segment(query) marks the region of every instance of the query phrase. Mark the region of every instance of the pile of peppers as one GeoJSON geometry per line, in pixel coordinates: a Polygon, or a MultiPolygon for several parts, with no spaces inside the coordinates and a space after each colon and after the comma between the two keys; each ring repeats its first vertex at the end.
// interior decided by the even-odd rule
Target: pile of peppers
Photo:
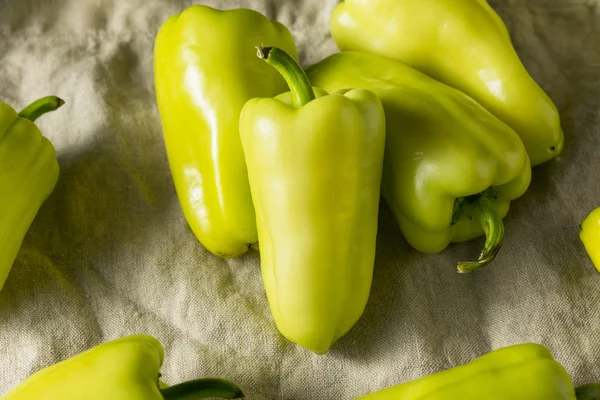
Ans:
{"type": "MultiPolygon", "coordinates": [[[[240,257],[252,248],[260,251],[262,278],[274,321],[283,337],[321,355],[358,322],[368,301],[373,276],[380,195],[389,206],[406,241],[419,252],[440,253],[451,243],[460,243],[485,235],[485,244],[477,260],[457,261],[458,273],[471,273],[491,264],[503,245],[504,221],[512,201],[527,192],[531,179],[531,168],[557,157],[563,149],[563,134],[556,106],[526,71],[512,45],[506,26],[485,0],[345,0],[334,11],[330,21],[332,36],[341,50],[303,71],[292,35],[285,26],[249,9],[220,10],[196,5],[167,20],[157,35],[154,53],[155,87],[169,163],[184,217],[204,248],[218,257],[240,257]]],[[[230,381],[208,378],[169,387],[159,380],[164,355],[161,344],[152,336],[136,335],[106,343],[33,375],[2,399],[114,399],[183,400],[209,397],[242,398],[242,391],[230,381]]],[[[575,389],[567,373],[546,348],[537,344],[522,344],[496,350],[465,365],[366,395],[364,399],[484,399],[547,400],[600,399],[600,384],[590,384],[575,389]]],[[[0,290],[5,282],[29,226],[60,177],[54,147],[40,132],[33,121],[65,103],[52,95],[38,100],[19,112],[0,102],[0,177],[14,195],[0,197],[0,216],[7,227],[0,235],[0,290]]],[[[600,272],[600,208],[592,212],[581,225],[580,237],[595,266],[600,272]]]]}

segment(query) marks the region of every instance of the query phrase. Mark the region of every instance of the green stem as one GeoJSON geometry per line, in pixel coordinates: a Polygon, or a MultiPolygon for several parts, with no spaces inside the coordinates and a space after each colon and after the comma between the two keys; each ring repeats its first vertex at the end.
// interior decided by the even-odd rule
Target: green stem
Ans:
{"type": "Polygon", "coordinates": [[[19,114],[20,117],[31,120],[33,122],[38,118],[43,115],[49,112],[55,111],[65,103],[63,100],[55,96],[48,96],[35,101],[23,109],[19,114]]]}
{"type": "Polygon", "coordinates": [[[213,378],[205,378],[182,383],[168,388],[160,389],[161,394],[165,400],[195,400],[205,398],[242,399],[244,396],[240,388],[233,383],[226,380],[213,378]]]}
{"type": "Polygon", "coordinates": [[[257,49],[257,56],[265,61],[276,69],[282,76],[288,85],[292,94],[294,108],[298,108],[315,99],[315,94],[308,78],[305,72],[295,60],[284,51],[276,47],[265,47],[259,46],[257,49]]]}
{"type": "Polygon", "coordinates": [[[504,237],[504,227],[502,219],[498,214],[490,200],[484,195],[478,195],[472,200],[466,198],[460,206],[468,208],[462,211],[477,219],[481,225],[486,235],[486,241],[483,249],[477,261],[460,261],[458,264],[458,273],[471,273],[488,265],[492,262],[502,246],[504,237]]]}
{"type": "Polygon", "coordinates": [[[576,396],[577,400],[600,400],[600,384],[587,384],[576,388],[576,396]]]}

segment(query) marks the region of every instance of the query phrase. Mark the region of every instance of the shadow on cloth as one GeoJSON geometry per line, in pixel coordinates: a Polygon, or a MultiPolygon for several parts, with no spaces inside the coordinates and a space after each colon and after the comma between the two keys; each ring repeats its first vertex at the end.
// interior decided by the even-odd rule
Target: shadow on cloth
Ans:
{"type": "Polygon", "coordinates": [[[152,224],[160,224],[161,215],[165,209],[177,201],[166,161],[159,122],[155,109],[153,93],[132,84],[127,74],[130,69],[125,64],[135,67],[134,53],[119,52],[108,65],[99,67],[94,72],[99,91],[103,91],[104,104],[96,105],[107,117],[105,125],[98,127],[87,144],[58,155],[61,173],[55,190],[42,207],[26,237],[20,254],[7,283],[10,292],[11,281],[18,281],[20,286],[16,298],[12,298],[11,302],[18,301],[18,297],[38,289],[30,285],[23,286],[30,276],[33,285],[38,274],[44,274],[43,270],[56,269],[52,274],[62,274],[67,280],[74,280],[73,269],[85,262],[98,262],[114,254],[120,243],[127,242],[140,245],[144,241],[143,233],[152,228],[152,224]],[[39,263],[47,266],[38,272],[19,265],[24,255],[31,260],[31,254],[37,254],[46,261],[39,263]]]}

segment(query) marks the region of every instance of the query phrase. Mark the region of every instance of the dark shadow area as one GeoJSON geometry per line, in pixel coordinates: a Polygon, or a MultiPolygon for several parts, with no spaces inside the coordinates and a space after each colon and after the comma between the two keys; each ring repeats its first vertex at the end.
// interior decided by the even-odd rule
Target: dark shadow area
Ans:
{"type": "MultiPolygon", "coordinates": [[[[466,330],[467,326],[482,325],[482,313],[475,289],[477,275],[461,275],[456,272],[456,263],[460,259],[478,253],[471,247],[478,247],[480,243],[451,245],[445,252],[438,254],[423,254],[411,248],[404,239],[390,209],[381,201],[376,261],[371,295],[364,314],[352,330],[331,349],[332,355],[350,359],[355,363],[367,365],[389,357],[390,353],[417,347],[425,353],[440,353],[453,338],[467,342],[476,338],[478,343],[487,343],[483,329],[466,330]],[[451,303],[456,307],[452,312],[451,303]],[[438,329],[431,331],[432,325],[438,329]]],[[[451,365],[449,361],[444,364],[428,366],[402,363],[409,368],[429,368],[436,371],[451,365]]],[[[487,350],[485,346],[475,350],[487,350]]]]}
{"type": "MultiPolygon", "coordinates": [[[[121,243],[128,242],[134,246],[145,239],[139,233],[152,228],[152,224],[160,225],[163,211],[177,202],[164,152],[161,129],[154,103],[153,93],[145,90],[141,84],[135,56],[127,47],[120,49],[109,63],[100,65],[95,72],[98,91],[104,91],[105,104],[101,105],[108,118],[104,126],[100,126],[85,145],[71,149],[58,155],[61,172],[56,188],[50,197],[44,204],[26,236],[21,253],[34,252],[41,254],[69,280],[74,280],[72,269],[84,262],[96,262],[116,251],[121,243]]],[[[21,274],[16,264],[11,275],[21,274]]],[[[21,288],[20,293],[27,296],[28,288],[21,288]]],[[[14,276],[9,276],[7,286],[11,286],[14,276]]],[[[85,120],[76,121],[72,123],[85,125],[85,120]]]]}

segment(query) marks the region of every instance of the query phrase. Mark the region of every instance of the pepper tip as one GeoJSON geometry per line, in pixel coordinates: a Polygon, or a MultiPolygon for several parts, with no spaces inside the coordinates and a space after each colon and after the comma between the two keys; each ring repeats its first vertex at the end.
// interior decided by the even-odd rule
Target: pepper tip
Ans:
{"type": "Polygon", "coordinates": [[[468,274],[472,272],[472,271],[468,264],[472,264],[469,262],[467,262],[461,261],[457,263],[457,273],[462,274],[468,274]]]}

